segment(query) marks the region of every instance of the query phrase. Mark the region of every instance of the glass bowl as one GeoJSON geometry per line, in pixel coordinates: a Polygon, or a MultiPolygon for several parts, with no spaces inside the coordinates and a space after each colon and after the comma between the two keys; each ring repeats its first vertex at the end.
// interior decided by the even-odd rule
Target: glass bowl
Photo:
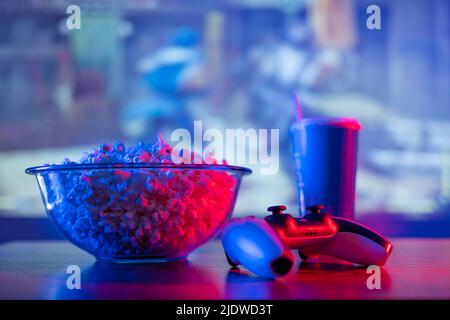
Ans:
{"type": "Polygon", "coordinates": [[[233,210],[242,176],[252,173],[250,169],[235,166],[195,164],[159,164],[124,163],[120,164],[79,164],[42,166],[28,168],[25,172],[36,176],[47,214],[58,230],[72,243],[103,261],[116,262],[161,262],[182,259],[214,236],[230,217],[233,210]]]}

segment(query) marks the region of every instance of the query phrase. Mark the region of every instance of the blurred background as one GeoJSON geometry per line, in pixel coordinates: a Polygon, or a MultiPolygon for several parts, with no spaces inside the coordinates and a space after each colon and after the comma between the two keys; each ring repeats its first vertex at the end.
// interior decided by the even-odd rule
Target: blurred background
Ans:
{"type": "Polygon", "coordinates": [[[153,141],[160,130],[168,139],[173,128],[191,128],[193,120],[203,120],[203,127],[226,128],[280,128],[281,161],[279,175],[262,177],[257,170],[244,182],[235,211],[235,215],[264,214],[267,206],[280,203],[288,204],[294,213],[296,196],[288,128],[293,120],[292,93],[300,94],[306,116],[341,116],[357,118],[363,125],[360,141],[357,187],[357,219],[390,236],[450,236],[450,1],[444,0],[296,0],[177,0],[110,0],[94,1],[38,0],[2,0],[0,4],[0,240],[46,238],[58,237],[48,223],[34,178],[24,174],[25,167],[47,163],[59,163],[66,157],[77,160],[96,144],[121,140],[130,145],[140,140],[153,141]],[[381,30],[369,30],[366,25],[368,6],[374,4],[381,8],[381,30]],[[66,8],[75,3],[81,8],[81,29],[68,30],[66,8]]]}

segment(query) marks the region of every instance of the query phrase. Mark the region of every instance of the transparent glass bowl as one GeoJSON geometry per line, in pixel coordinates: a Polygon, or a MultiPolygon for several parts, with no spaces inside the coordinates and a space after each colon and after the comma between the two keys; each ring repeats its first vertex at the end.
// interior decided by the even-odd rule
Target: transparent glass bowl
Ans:
{"type": "Polygon", "coordinates": [[[71,242],[101,260],[113,262],[162,262],[185,258],[191,252],[215,235],[231,215],[243,176],[251,173],[250,169],[234,166],[194,164],[190,165],[130,163],[132,164],[91,164],[53,165],[28,168],[25,172],[36,176],[47,214],[58,230],[71,242]]]}

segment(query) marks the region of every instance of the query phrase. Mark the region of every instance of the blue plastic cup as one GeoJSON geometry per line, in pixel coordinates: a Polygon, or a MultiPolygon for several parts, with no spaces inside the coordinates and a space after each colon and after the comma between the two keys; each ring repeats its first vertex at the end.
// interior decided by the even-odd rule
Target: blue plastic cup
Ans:
{"type": "Polygon", "coordinates": [[[322,204],[331,210],[333,215],[354,220],[355,188],[356,180],[358,133],[362,126],[355,119],[345,118],[306,118],[294,123],[291,127],[291,135],[293,143],[296,179],[300,214],[305,215],[305,208],[311,205],[322,204]]]}

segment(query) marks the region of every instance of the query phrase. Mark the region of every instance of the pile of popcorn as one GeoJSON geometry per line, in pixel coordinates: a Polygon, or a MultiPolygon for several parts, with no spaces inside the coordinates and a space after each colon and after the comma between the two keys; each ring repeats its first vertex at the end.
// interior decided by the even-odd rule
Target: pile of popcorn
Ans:
{"type": "MultiPolygon", "coordinates": [[[[58,172],[59,183],[50,183],[53,189],[48,196],[50,204],[49,214],[54,222],[62,228],[63,233],[76,244],[99,257],[144,255],[165,257],[178,256],[185,254],[205,241],[215,233],[227,217],[233,204],[236,182],[236,178],[224,171],[183,168],[183,163],[173,168],[156,168],[152,169],[138,168],[123,168],[119,165],[115,168],[58,172]]],[[[172,149],[159,135],[157,142],[153,144],[140,143],[135,147],[126,148],[122,143],[118,142],[113,145],[105,144],[89,153],[84,153],[79,163],[84,164],[109,163],[119,164],[124,163],[173,163],[171,159],[172,149]]],[[[76,163],[66,159],[63,164],[68,165],[76,163]]],[[[48,179],[52,179],[50,172],[48,179]]]]}

